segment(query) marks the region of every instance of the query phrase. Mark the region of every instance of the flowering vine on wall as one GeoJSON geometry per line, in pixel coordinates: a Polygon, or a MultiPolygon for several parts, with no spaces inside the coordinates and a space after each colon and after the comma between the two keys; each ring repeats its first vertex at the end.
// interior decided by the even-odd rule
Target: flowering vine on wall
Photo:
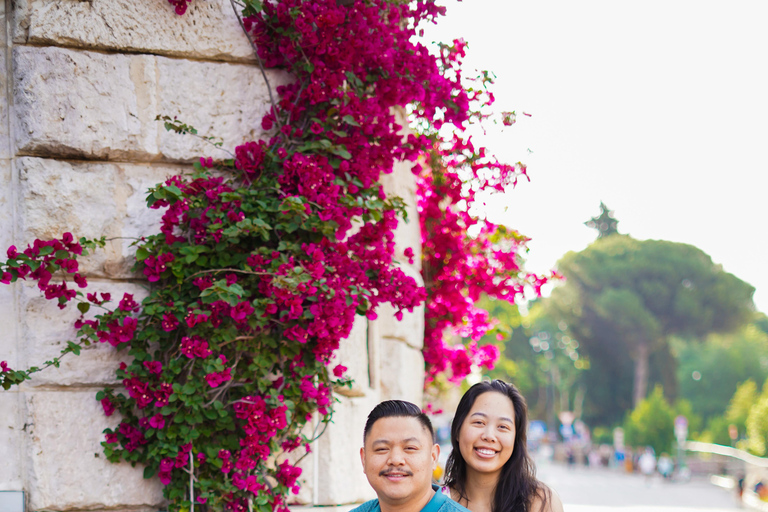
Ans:
{"type": "MultiPolygon", "coordinates": [[[[349,335],[356,313],[375,319],[378,305],[391,302],[398,318],[428,299],[425,351],[429,377],[449,369],[452,380],[464,378],[471,364],[493,365],[495,348],[447,345],[442,339],[446,328],[477,339],[490,327],[489,319],[471,305],[482,291],[512,301],[527,280],[540,285],[540,278],[523,274],[519,253],[526,239],[469,215],[477,190],[490,187],[498,191],[513,183],[525,168],[500,164],[461,135],[470,122],[483,118],[471,105],[491,103],[482,78],[477,91],[465,85],[460,70],[463,43],[443,47],[436,57],[414,38],[420,23],[434,21],[444,11],[431,1],[358,0],[349,6],[335,0],[246,0],[237,13],[264,67],[285,67],[296,80],[276,88],[276,98],[261,123],[273,136],[239,146],[230,160],[201,159],[188,174],[175,176],[149,191],[147,207],[163,211],[161,230],[136,242],[136,269],[153,286],[140,304],[130,293],[115,300],[107,293],[88,292],[86,277],[78,272],[78,258],[104,245],[105,240],[76,240],[70,233],[51,241],[37,240],[22,251],[10,247],[0,281],[34,280],[44,295],[64,308],[73,300],[82,314],[76,323],[77,337],[61,352],[78,354],[83,346],[105,342],[133,358],[116,371],[122,388],[109,387],[98,394],[106,415],[120,413],[120,425],[107,431],[103,446],[109,460],[143,464],[145,476],[162,480],[171,509],[282,510],[298,486],[296,461],[316,435],[305,428],[316,412],[321,426],[331,420],[333,387],[349,384],[343,365],[329,367],[340,340],[349,335]],[[394,230],[405,211],[401,199],[386,196],[378,180],[399,160],[411,160],[419,177],[419,208],[423,239],[425,289],[403,273],[394,260],[394,230]],[[392,110],[408,106],[420,131],[404,138],[392,110]],[[441,138],[443,125],[456,127],[451,141],[441,138]],[[466,233],[475,226],[480,232],[472,238],[466,233]]],[[[41,366],[18,371],[0,362],[0,384],[7,390],[46,366],[59,365],[59,357],[41,366]]],[[[166,117],[166,128],[184,133],[192,128],[166,117]]],[[[169,0],[179,15],[185,13],[191,0],[169,0]]]]}

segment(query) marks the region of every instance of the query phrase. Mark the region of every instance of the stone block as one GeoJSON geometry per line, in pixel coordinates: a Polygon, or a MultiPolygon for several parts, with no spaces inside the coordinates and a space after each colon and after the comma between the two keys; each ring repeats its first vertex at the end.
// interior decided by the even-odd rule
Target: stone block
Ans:
{"type": "Polygon", "coordinates": [[[119,421],[116,415],[106,418],[93,390],[64,391],[26,392],[28,449],[25,458],[29,510],[89,510],[127,508],[160,510],[162,503],[162,484],[156,479],[143,480],[143,467],[133,467],[127,463],[112,464],[105,459],[100,442],[104,440],[103,430],[108,427],[115,427],[119,421]]]}
{"type": "MultiPolygon", "coordinates": [[[[19,359],[26,367],[39,366],[46,361],[58,356],[68,341],[74,341],[76,332],[73,325],[79,314],[74,305],[61,311],[53,301],[46,300],[32,284],[26,283],[21,286],[19,305],[21,312],[20,339],[24,340],[20,347],[23,352],[19,359]]],[[[83,349],[78,357],[70,353],[64,357],[59,368],[50,367],[34,375],[31,381],[24,384],[24,389],[46,386],[104,386],[116,383],[115,371],[120,362],[130,360],[126,350],[118,351],[110,345],[97,342],[83,349]]],[[[146,294],[143,288],[134,284],[101,281],[90,285],[88,290],[111,293],[114,306],[122,297],[123,293],[133,293],[138,303],[146,294]]]]}
{"type": "Polygon", "coordinates": [[[182,16],[175,14],[173,7],[166,1],[92,0],[86,2],[67,0],[17,0],[15,21],[13,25],[15,42],[21,44],[62,46],[136,53],[148,53],[206,60],[255,61],[253,51],[236,18],[230,0],[196,0],[191,3],[186,14],[182,16]]]}
{"type": "Polygon", "coordinates": [[[11,158],[10,145],[10,137],[8,120],[9,110],[9,105],[7,101],[11,75],[7,66],[7,52],[9,51],[7,33],[7,15],[5,2],[0,7],[0,68],[3,72],[0,75],[0,161],[11,158]]]}
{"type": "Polygon", "coordinates": [[[20,193],[20,247],[32,242],[35,238],[48,239],[61,237],[62,233],[68,231],[77,237],[84,236],[92,238],[104,235],[108,237],[119,236],[118,220],[119,212],[114,200],[117,186],[118,170],[116,165],[86,164],[72,164],[57,160],[27,157],[17,159],[16,165],[19,177],[20,193]]]}
{"type": "MultiPolygon", "coordinates": [[[[15,232],[15,188],[17,184],[14,178],[14,165],[11,159],[0,159],[0,226],[4,227],[0,232],[0,257],[4,257],[7,247],[13,244],[15,232]]],[[[2,137],[0,133],[0,146],[3,142],[2,137]]]]}
{"type": "MultiPolygon", "coordinates": [[[[266,136],[261,127],[261,120],[270,108],[269,92],[259,69],[253,65],[198,62],[157,57],[158,91],[158,113],[174,117],[196,128],[200,135],[217,137],[223,141],[223,147],[234,153],[234,147],[247,141],[256,140],[266,136]]],[[[165,131],[159,123],[154,123],[160,126],[159,151],[164,159],[175,161],[190,161],[202,155],[210,155],[216,158],[229,158],[228,154],[199,138],[165,131]]],[[[267,76],[271,88],[291,82],[290,75],[281,71],[269,70],[267,76]]]]}
{"type": "Polygon", "coordinates": [[[129,246],[137,238],[158,232],[162,211],[146,208],[146,195],[149,188],[180,171],[179,167],[164,165],[77,163],[30,157],[21,157],[16,160],[20,186],[19,231],[19,246],[26,246],[36,238],[45,239],[59,238],[64,232],[70,232],[76,237],[98,238],[102,236],[113,238],[104,249],[99,249],[81,261],[81,270],[89,277],[130,278],[135,248],[129,246]],[[100,186],[93,186],[96,181],[100,186]]]}
{"type": "Polygon", "coordinates": [[[410,346],[399,340],[383,337],[381,341],[382,361],[381,400],[399,399],[409,401],[421,406],[423,401],[423,390],[425,375],[425,365],[421,351],[410,346]]]}
{"type": "Polygon", "coordinates": [[[403,253],[405,249],[410,248],[414,254],[412,266],[419,270],[421,269],[421,235],[416,195],[416,180],[411,170],[413,162],[397,162],[394,166],[392,173],[381,176],[380,180],[387,196],[398,196],[406,202],[407,220],[399,219],[398,226],[395,231],[395,259],[403,264],[408,264],[409,260],[403,253]]]}
{"type": "Polygon", "coordinates": [[[327,506],[362,502],[376,497],[363,472],[359,453],[363,443],[363,430],[368,414],[379,401],[378,393],[371,393],[363,397],[341,398],[341,402],[336,404],[333,417],[333,422],[321,438],[317,441],[314,454],[317,473],[316,505],[327,506]]]}
{"type": "MultiPolygon", "coordinates": [[[[423,347],[424,329],[424,305],[413,308],[413,312],[403,311],[403,319],[399,321],[395,318],[395,308],[388,304],[384,304],[377,309],[378,318],[376,322],[381,337],[385,337],[400,340],[412,347],[419,350],[423,347]]],[[[412,267],[406,265],[402,267],[403,271],[408,275],[414,278],[419,285],[424,285],[420,273],[412,267]]]]}
{"type": "MultiPolygon", "coordinates": [[[[15,219],[14,189],[15,183],[12,170],[13,166],[11,160],[0,159],[0,225],[5,228],[0,231],[0,258],[5,259],[7,248],[14,243],[15,219]]],[[[14,291],[15,286],[0,285],[0,325],[4,326],[3,332],[0,336],[0,360],[6,360],[14,368],[16,353],[16,329],[17,315],[14,291]]],[[[3,142],[1,133],[0,134],[0,146],[3,142]]],[[[3,103],[0,99],[0,108],[3,103]]]]}
{"type": "Polygon", "coordinates": [[[157,128],[152,121],[158,110],[153,86],[156,82],[154,57],[141,55],[112,55],[90,52],[83,52],[51,47],[18,47],[13,48],[15,133],[18,152],[25,154],[79,158],[128,160],[134,158],[149,159],[157,155],[157,128]]]}
{"type": "MultiPolygon", "coordinates": [[[[401,219],[395,232],[395,259],[403,264],[408,264],[408,260],[402,252],[407,248],[411,248],[414,254],[414,261],[413,266],[420,271],[421,267],[421,235],[417,205],[416,187],[416,177],[411,170],[416,163],[408,161],[401,161],[394,164],[392,173],[381,176],[380,180],[387,196],[396,196],[403,199],[406,206],[407,220],[401,219]]],[[[398,107],[393,109],[395,120],[402,128],[400,132],[404,140],[411,131],[408,125],[408,118],[405,109],[398,107]]]]}
{"type": "MultiPolygon", "coordinates": [[[[220,137],[228,148],[263,137],[261,118],[268,108],[269,95],[260,71],[253,65],[201,62],[143,55],[108,54],[51,47],[15,47],[13,51],[15,75],[14,87],[15,115],[13,119],[17,150],[22,155],[125,161],[155,161],[159,159],[190,162],[200,156],[214,155],[220,158],[227,155],[199,138],[167,132],[162,123],[155,121],[156,115],[168,115],[195,127],[201,135],[220,137]]],[[[272,87],[290,81],[290,76],[285,72],[269,71],[268,76],[272,87]]]]}
{"type": "Polygon", "coordinates": [[[0,391],[0,433],[0,458],[3,462],[0,466],[0,491],[18,491],[24,488],[22,473],[23,463],[24,422],[21,421],[24,404],[22,400],[22,394],[17,391],[0,391]]]}
{"type": "Polygon", "coordinates": [[[368,328],[368,321],[366,317],[360,315],[356,315],[352,330],[347,338],[341,340],[339,348],[336,352],[329,367],[332,368],[341,363],[349,369],[345,374],[354,380],[352,388],[338,388],[337,393],[347,396],[363,396],[371,386],[369,367],[368,328]]]}

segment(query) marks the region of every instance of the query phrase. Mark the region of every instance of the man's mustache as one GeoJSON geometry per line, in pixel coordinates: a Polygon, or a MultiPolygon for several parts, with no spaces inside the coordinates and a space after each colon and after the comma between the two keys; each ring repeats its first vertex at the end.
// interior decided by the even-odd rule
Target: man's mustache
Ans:
{"type": "Polygon", "coordinates": [[[380,471],[379,476],[387,476],[394,473],[403,474],[406,476],[413,476],[413,473],[407,470],[397,469],[391,468],[393,469],[387,469],[380,471]]]}

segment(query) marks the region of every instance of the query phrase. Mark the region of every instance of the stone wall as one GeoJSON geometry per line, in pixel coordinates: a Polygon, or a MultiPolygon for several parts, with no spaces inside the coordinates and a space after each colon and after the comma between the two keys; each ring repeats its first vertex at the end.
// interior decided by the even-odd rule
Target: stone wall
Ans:
{"type": "MultiPolygon", "coordinates": [[[[135,237],[158,225],[158,212],[145,209],[145,189],[183,168],[196,157],[218,151],[200,140],[168,133],[154,119],[158,114],[176,116],[204,133],[224,138],[226,148],[263,136],[259,123],[268,106],[268,90],[227,0],[194,0],[187,15],[179,18],[165,0],[0,0],[0,181],[0,247],[24,246],[36,238],[50,238],[68,230],[78,236],[135,237]]],[[[106,462],[101,452],[102,430],[117,421],[104,416],[94,394],[105,384],[114,382],[114,369],[121,359],[107,347],[98,345],[66,359],[59,369],[50,368],[19,389],[0,393],[0,491],[25,491],[27,510],[76,510],[153,511],[163,509],[162,486],[157,480],[143,480],[141,468],[106,462]]],[[[375,322],[359,318],[351,337],[344,341],[338,356],[354,376],[356,385],[340,397],[332,423],[303,463],[304,488],[298,498],[303,504],[328,505],[358,502],[373,495],[363,476],[358,454],[366,415],[379,400],[402,397],[420,404],[424,370],[420,351],[423,333],[423,311],[416,311],[397,323],[391,311],[383,310],[375,322]]],[[[23,283],[0,288],[0,357],[14,367],[28,367],[52,357],[72,334],[73,313],[63,313],[39,297],[35,287],[23,283]]],[[[117,241],[85,262],[84,268],[95,288],[105,291],[142,293],[140,282],[129,271],[132,261],[128,240],[117,241]]],[[[420,247],[413,178],[405,164],[383,180],[388,192],[399,194],[409,202],[411,223],[399,226],[396,251],[420,247]]],[[[272,86],[291,80],[284,71],[268,70],[267,77],[272,86]]],[[[417,266],[405,266],[408,272],[420,279],[417,266]]]]}

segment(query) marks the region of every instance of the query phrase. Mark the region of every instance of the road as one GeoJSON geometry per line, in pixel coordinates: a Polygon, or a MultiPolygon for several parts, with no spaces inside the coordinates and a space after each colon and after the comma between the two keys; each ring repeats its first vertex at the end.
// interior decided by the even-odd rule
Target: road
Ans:
{"type": "Polygon", "coordinates": [[[647,480],[640,474],[628,474],[622,471],[605,468],[568,467],[543,460],[537,460],[538,477],[558,492],[564,504],[565,512],[607,512],[615,510],[624,510],[628,512],[744,512],[734,499],[732,491],[725,490],[710,483],[708,479],[703,477],[694,477],[690,482],[663,482],[659,476],[647,480]]]}

